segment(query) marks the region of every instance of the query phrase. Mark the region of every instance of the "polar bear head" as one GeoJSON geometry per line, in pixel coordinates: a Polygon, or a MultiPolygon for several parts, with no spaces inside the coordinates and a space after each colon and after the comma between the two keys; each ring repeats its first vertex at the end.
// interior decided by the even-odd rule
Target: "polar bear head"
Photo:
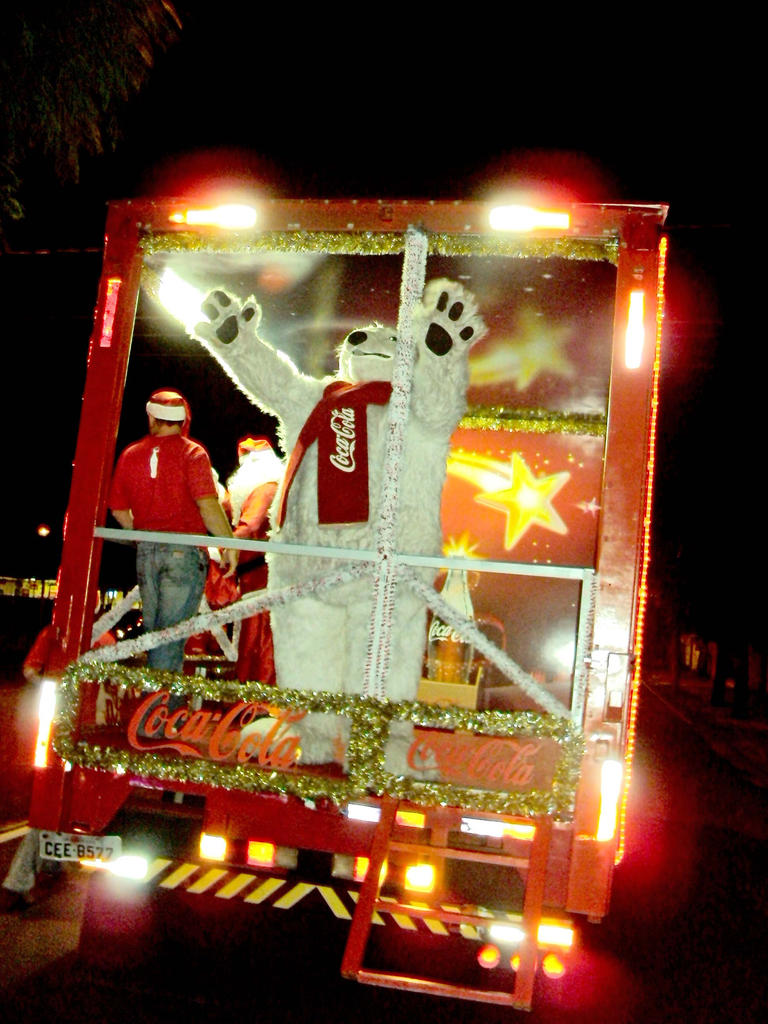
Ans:
{"type": "Polygon", "coordinates": [[[391,383],[397,342],[397,335],[395,329],[377,323],[373,323],[363,328],[357,328],[349,333],[338,348],[338,378],[351,383],[360,383],[374,381],[387,381],[391,383]]]}

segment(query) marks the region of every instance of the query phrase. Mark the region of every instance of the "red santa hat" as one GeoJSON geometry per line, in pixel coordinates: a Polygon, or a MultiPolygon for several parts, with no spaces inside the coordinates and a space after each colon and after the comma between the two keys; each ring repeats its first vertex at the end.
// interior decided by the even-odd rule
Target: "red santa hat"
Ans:
{"type": "Polygon", "coordinates": [[[274,451],[271,443],[267,437],[252,435],[247,435],[239,440],[237,450],[238,458],[241,459],[245,456],[254,452],[265,453],[274,451]]]}
{"type": "Polygon", "coordinates": [[[146,405],[146,413],[158,420],[183,423],[182,434],[188,434],[191,417],[191,411],[188,403],[181,393],[174,389],[163,388],[155,391],[151,394],[146,405]]]}

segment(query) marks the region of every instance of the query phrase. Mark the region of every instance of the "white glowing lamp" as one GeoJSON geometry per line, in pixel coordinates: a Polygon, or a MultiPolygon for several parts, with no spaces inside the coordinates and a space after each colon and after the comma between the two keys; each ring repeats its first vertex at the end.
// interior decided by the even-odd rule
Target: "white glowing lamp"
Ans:
{"type": "Polygon", "coordinates": [[[148,875],[148,859],[139,855],[122,855],[114,861],[107,861],[95,858],[80,858],[79,863],[81,867],[90,869],[107,871],[118,877],[133,880],[143,880],[148,875]]]}
{"type": "Polygon", "coordinates": [[[406,887],[412,890],[423,892],[429,892],[434,888],[436,873],[433,865],[425,862],[410,865],[406,868],[405,875],[405,881],[406,887]]]}
{"type": "Polygon", "coordinates": [[[119,877],[135,880],[141,880],[147,877],[148,869],[148,860],[140,855],[122,855],[113,863],[108,864],[108,870],[113,874],[119,877]]]}
{"type": "Polygon", "coordinates": [[[49,679],[44,679],[41,686],[38,709],[38,730],[34,756],[34,767],[45,767],[47,763],[47,756],[51,729],[56,707],[56,681],[49,679]]]}
{"type": "Polygon", "coordinates": [[[238,230],[249,229],[255,225],[257,218],[256,210],[252,207],[244,204],[224,204],[214,208],[200,209],[189,209],[171,214],[169,219],[175,223],[197,226],[210,226],[238,230]]]}
{"type": "Polygon", "coordinates": [[[516,924],[494,923],[489,928],[488,933],[490,939],[499,944],[507,944],[516,945],[523,941],[525,937],[525,931],[521,926],[516,924]]]}
{"type": "Polygon", "coordinates": [[[202,832],[200,838],[199,847],[200,855],[205,859],[222,861],[225,859],[227,851],[227,844],[226,837],[202,832]]]}
{"type": "Polygon", "coordinates": [[[641,364],[645,338],[644,315],[644,293],[641,289],[630,292],[625,339],[625,364],[628,369],[637,369],[641,364]]]}
{"type": "Polygon", "coordinates": [[[609,841],[615,834],[617,822],[618,804],[622,781],[622,763],[612,759],[607,759],[602,763],[601,774],[600,809],[596,837],[597,841],[609,841]]]}
{"type": "Polygon", "coordinates": [[[548,211],[520,205],[503,205],[492,208],[489,215],[490,226],[494,230],[518,232],[525,232],[540,229],[568,229],[570,225],[570,216],[567,212],[548,211]]]}
{"type": "Polygon", "coordinates": [[[203,291],[191,285],[169,268],[165,268],[161,276],[158,291],[158,299],[166,310],[180,323],[188,330],[201,320],[201,305],[205,295],[203,291]]]}
{"type": "Polygon", "coordinates": [[[565,949],[569,949],[573,945],[574,937],[574,930],[572,926],[556,922],[548,921],[541,921],[537,931],[537,940],[540,945],[555,946],[565,949]]]}
{"type": "Polygon", "coordinates": [[[376,806],[364,804],[351,803],[347,805],[347,817],[351,820],[361,821],[374,823],[379,821],[380,817],[380,809],[376,806]]]}

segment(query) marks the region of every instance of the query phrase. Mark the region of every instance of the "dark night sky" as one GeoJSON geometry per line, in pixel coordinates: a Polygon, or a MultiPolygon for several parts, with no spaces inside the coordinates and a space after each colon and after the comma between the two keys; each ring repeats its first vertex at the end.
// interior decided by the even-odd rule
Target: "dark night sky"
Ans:
{"type": "Polygon", "coordinates": [[[733,207],[750,183],[745,169],[754,165],[737,133],[738,85],[717,74],[728,48],[728,29],[703,26],[675,37],[650,26],[611,32],[593,25],[561,26],[557,39],[541,24],[463,25],[445,15],[414,30],[407,10],[383,9],[365,31],[340,15],[246,12],[230,5],[212,17],[210,4],[192,4],[181,42],[159,60],[149,88],[125,108],[123,141],[115,154],[85,161],[80,185],[58,187],[45,166],[30,167],[25,184],[26,220],[7,230],[13,253],[1,257],[0,295],[11,322],[4,333],[16,361],[3,402],[7,485],[17,498],[6,504],[12,541],[4,545],[3,575],[26,571],[20,562],[52,570],[46,544],[29,535],[41,519],[60,534],[99,268],[100,246],[107,199],[152,194],[180,194],[200,181],[247,184],[273,196],[483,198],[502,188],[531,189],[557,199],[669,202],[670,264],[660,466],[657,486],[665,549],[682,553],[682,573],[697,596],[697,611],[722,604],[723,594],[741,591],[752,570],[735,564],[730,537],[750,515],[730,491],[748,472],[743,433],[757,417],[749,391],[758,374],[745,374],[733,338],[733,207]]]}

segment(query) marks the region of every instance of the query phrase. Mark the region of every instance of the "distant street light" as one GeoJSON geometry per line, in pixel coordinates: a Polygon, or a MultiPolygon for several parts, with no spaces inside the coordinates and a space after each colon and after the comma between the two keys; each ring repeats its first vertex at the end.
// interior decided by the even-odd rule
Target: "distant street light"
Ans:
{"type": "Polygon", "coordinates": [[[41,537],[46,537],[51,533],[50,527],[46,524],[40,524],[37,528],[37,534],[41,537]]]}

